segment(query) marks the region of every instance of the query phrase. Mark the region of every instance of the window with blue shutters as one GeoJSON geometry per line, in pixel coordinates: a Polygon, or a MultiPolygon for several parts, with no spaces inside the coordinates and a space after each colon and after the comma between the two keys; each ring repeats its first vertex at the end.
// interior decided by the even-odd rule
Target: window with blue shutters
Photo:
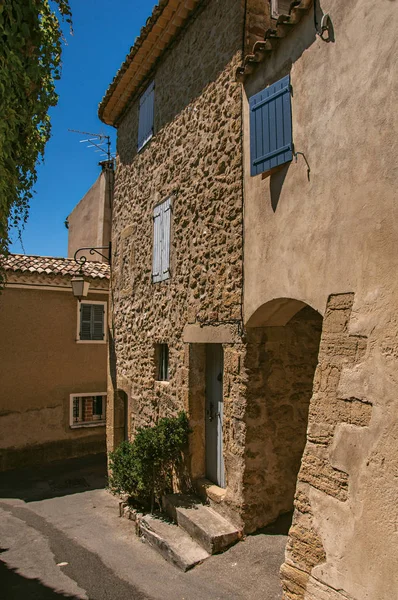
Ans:
{"type": "Polygon", "coordinates": [[[105,341],[106,308],[106,303],[100,302],[87,303],[85,302],[79,302],[79,317],[78,340],[81,341],[105,341]]]}
{"type": "Polygon", "coordinates": [[[152,280],[154,283],[162,281],[170,277],[170,248],[171,226],[171,210],[172,212],[171,198],[169,198],[154,208],[153,217],[153,255],[152,280]]]}
{"type": "Polygon", "coordinates": [[[140,151],[151,138],[153,136],[154,118],[154,82],[152,82],[146,89],[142,95],[139,102],[139,116],[138,135],[137,150],[140,151]]]}
{"type": "Polygon", "coordinates": [[[293,156],[292,127],[291,94],[290,76],[287,76],[256,94],[249,99],[250,115],[250,138],[251,172],[252,176],[269,171],[292,160],[293,156]]]}

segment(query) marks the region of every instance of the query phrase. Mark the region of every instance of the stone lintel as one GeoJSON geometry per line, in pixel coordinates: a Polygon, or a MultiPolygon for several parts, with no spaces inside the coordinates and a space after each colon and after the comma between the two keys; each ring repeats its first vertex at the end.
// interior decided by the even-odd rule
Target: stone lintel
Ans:
{"type": "Polygon", "coordinates": [[[189,324],[185,326],[183,333],[183,342],[188,343],[237,343],[241,341],[237,324],[204,325],[196,324],[189,324]]]}

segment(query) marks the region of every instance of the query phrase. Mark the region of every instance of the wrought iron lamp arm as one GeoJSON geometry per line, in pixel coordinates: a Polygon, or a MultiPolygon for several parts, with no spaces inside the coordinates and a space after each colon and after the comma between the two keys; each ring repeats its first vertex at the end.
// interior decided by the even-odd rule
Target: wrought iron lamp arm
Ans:
{"type": "Polygon", "coordinates": [[[77,264],[82,268],[87,261],[87,257],[84,255],[79,258],[77,256],[80,252],[89,251],[90,255],[98,254],[99,255],[110,263],[111,244],[100,247],[84,247],[77,249],[74,255],[74,259],[77,264]],[[101,250],[108,250],[108,256],[99,251],[101,250]]]}

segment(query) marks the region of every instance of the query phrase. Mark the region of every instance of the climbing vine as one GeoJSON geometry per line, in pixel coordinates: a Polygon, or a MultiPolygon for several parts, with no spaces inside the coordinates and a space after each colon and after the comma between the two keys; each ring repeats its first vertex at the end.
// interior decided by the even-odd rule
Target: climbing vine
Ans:
{"type": "Polygon", "coordinates": [[[49,109],[57,104],[58,97],[55,88],[55,81],[60,78],[62,43],[62,21],[71,24],[71,15],[69,0],[0,0],[0,253],[4,254],[8,252],[10,227],[21,228],[27,220],[29,205],[33,192],[33,187],[37,179],[37,165],[43,158],[45,145],[50,136],[51,128],[49,109]]]}

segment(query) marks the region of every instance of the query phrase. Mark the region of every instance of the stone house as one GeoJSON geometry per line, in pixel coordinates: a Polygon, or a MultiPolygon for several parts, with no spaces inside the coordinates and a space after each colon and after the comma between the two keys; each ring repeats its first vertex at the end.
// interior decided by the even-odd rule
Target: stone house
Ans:
{"type": "Polygon", "coordinates": [[[113,253],[111,364],[108,398],[107,441],[109,451],[138,427],[185,408],[191,420],[190,472],[193,482],[214,508],[250,533],[295,508],[281,575],[285,600],[379,600],[398,596],[396,522],[398,487],[394,477],[398,462],[396,420],[397,320],[395,176],[396,172],[397,84],[395,64],[398,11],[395,3],[364,0],[337,4],[329,0],[316,1],[160,0],[100,104],[100,119],[118,128],[118,157],[112,227],[113,253]]]}

